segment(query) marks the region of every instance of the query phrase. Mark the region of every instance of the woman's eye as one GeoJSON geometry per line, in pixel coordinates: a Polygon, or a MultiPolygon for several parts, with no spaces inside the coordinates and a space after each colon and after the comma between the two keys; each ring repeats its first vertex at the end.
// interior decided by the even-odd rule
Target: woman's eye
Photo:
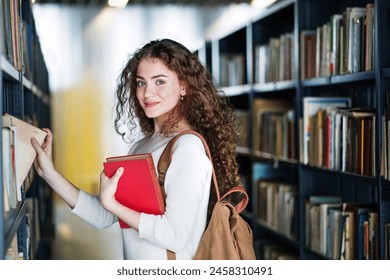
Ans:
{"type": "Polygon", "coordinates": [[[166,83],[162,80],[157,80],[156,83],[157,85],[161,85],[166,83]]]}
{"type": "Polygon", "coordinates": [[[137,86],[140,87],[145,85],[146,84],[142,81],[137,81],[137,86]]]}

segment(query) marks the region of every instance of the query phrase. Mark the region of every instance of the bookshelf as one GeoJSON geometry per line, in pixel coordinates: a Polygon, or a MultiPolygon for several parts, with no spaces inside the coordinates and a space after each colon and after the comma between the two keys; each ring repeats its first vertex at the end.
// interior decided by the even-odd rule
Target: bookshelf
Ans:
{"type": "Polygon", "coordinates": [[[389,155],[387,125],[389,113],[390,74],[390,32],[389,19],[390,2],[385,0],[333,0],[329,1],[313,0],[279,0],[249,19],[246,24],[232,28],[230,33],[211,38],[210,67],[218,85],[226,94],[235,107],[243,132],[237,151],[242,177],[251,197],[245,216],[254,229],[257,258],[336,259],[389,259],[390,196],[389,155]],[[331,197],[338,197],[337,202],[326,201],[331,197]],[[323,233],[319,229],[328,229],[332,234],[323,233]],[[313,239],[317,234],[322,240],[313,239]],[[315,202],[317,197],[321,197],[320,202],[315,202]],[[278,218],[286,223],[277,222],[278,218]]]}
{"type": "MultiPolygon", "coordinates": [[[[8,113],[20,119],[37,127],[50,127],[50,94],[48,82],[48,75],[34,21],[32,9],[32,3],[28,0],[0,0],[0,11],[2,20],[0,24],[1,50],[0,63],[1,67],[0,72],[1,91],[0,105],[1,115],[8,113]]],[[[53,237],[52,210],[52,194],[50,188],[35,174],[32,167],[29,172],[21,187],[21,197],[13,207],[8,208],[4,191],[5,187],[4,180],[4,157],[2,149],[2,159],[0,176],[2,180],[2,190],[0,194],[0,259],[47,259],[50,253],[50,243],[53,237]]],[[[1,137],[2,147],[6,141],[1,137]]]]}

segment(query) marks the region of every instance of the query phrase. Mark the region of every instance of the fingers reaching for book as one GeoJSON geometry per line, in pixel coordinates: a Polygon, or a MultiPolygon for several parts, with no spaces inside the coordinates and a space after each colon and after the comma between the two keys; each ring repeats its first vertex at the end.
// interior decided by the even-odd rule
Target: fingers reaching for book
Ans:
{"type": "Polygon", "coordinates": [[[44,143],[42,145],[43,150],[45,151],[50,158],[52,158],[52,140],[53,136],[51,130],[47,128],[43,128],[41,129],[47,133],[44,143]]]}
{"type": "Polygon", "coordinates": [[[45,179],[47,178],[48,174],[50,174],[53,169],[54,171],[54,165],[52,161],[51,142],[51,140],[48,141],[46,138],[44,142],[41,146],[35,138],[32,138],[31,141],[32,146],[33,146],[37,153],[37,157],[34,163],[34,165],[36,169],[38,174],[45,179]]]}

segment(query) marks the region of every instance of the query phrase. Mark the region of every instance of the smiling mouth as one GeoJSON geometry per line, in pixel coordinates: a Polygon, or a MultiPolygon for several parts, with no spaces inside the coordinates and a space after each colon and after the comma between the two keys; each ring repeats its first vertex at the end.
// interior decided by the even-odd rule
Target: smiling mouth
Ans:
{"type": "Polygon", "coordinates": [[[159,103],[157,102],[147,102],[145,103],[144,103],[147,108],[150,108],[155,106],[159,103]]]}

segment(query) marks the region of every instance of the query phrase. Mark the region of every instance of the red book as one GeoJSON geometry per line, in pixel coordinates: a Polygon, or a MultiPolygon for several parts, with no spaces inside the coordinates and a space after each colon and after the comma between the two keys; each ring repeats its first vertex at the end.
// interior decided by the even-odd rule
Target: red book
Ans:
{"type": "MultiPolygon", "coordinates": [[[[110,178],[115,174],[116,170],[120,167],[124,167],[124,172],[119,180],[117,190],[115,196],[118,202],[127,207],[136,211],[151,214],[159,215],[163,214],[165,206],[153,160],[152,155],[148,153],[146,154],[141,154],[113,157],[107,158],[107,161],[103,163],[106,175],[110,178]]],[[[130,227],[119,218],[120,228],[128,228],[130,227]]]]}

